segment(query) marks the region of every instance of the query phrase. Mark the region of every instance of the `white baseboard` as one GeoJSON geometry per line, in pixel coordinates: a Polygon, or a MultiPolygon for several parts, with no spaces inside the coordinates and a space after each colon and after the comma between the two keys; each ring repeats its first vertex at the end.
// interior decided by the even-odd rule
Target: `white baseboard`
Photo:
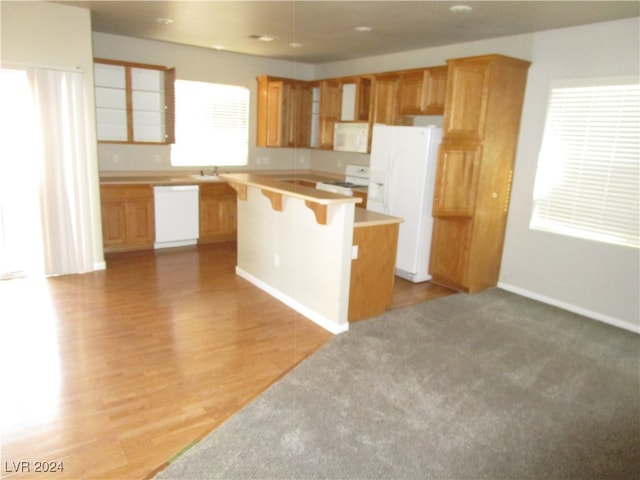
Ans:
{"type": "Polygon", "coordinates": [[[107,269],[106,268],[106,262],[104,261],[100,262],[95,262],[93,265],[94,271],[103,270],[107,269]]]}
{"type": "Polygon", "coordinates": [[[307,307],[296,300],[283,293],[247,272],[236,265],[236,274],[243,278],[280,301],[291,308],[333,334],[337,334],[342,333],[348,330],[349,326],[348,321],[344,324],[338,324],[330,320],[323,315],[307,307]]]}
{"type": "Polygon", "coordinates": [[[561,301],[509,284],[499,282],[498,287],[504,290],[551,305],[592,319],[636,333],[640,335],[640,326],[606,315],[596,312],[565,302],[561,301]]]}

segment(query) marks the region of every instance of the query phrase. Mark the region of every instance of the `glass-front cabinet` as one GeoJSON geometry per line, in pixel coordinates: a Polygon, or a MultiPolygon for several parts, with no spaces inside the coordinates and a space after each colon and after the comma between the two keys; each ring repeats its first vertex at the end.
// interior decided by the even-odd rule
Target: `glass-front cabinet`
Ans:
{"type": "Polygon", "coordinates": [[[174,88],[175,70],[161,66],[129,63],[111,60],[95,59],[94,66],[96,106],[98,137],[99,142],[126,143],[165,144],[174,142],[174,88]]]}

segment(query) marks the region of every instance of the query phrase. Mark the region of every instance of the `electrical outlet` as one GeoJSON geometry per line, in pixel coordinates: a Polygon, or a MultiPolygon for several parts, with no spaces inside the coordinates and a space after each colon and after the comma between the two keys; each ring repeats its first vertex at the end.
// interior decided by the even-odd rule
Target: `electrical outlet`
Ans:
{"type": "Polygon", "coordinates": [[[112,160],[114,164],[118,164],[120,162],[120,158],[118,154],[113,154],[112,159],[112,160]]]}
{"type": "Polygon", "coordinates": [[[280,265],[280,256],[277,254],[275,254],[274,257],[274,265],[275,267],[279,267],[280,265]]]}

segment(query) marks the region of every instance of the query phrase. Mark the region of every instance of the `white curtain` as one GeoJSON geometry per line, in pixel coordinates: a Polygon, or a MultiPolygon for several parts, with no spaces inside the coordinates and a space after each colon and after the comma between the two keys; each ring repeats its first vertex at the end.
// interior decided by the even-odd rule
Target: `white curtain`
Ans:
{"type": "MultiPolygon", "coordinates": [[[[36,182],[38,189],[40,224],[42,235],[42,247],[43,269],[45,276],[93,271],[102,259],[95,259],[94,244],[95,221],[92,204],[92,189],[97,189],[97,179],[93,178],[89,162],[95,161],[87,136],[86,115],[84,96],[84,73],[32,68],[26,70],[30,84],[36,120],[31,132],[33,145],[40,145],[38,157],[28,172],[21,172],[26,175],[25,184],[36,182]]],[[[15,183],[23,180],[19,177],[13,177],[15,183]]],[[[3,206],[2,210],[9,210],[3,206]]]]}
{"type": "Polygon", "coordinates": [[[40,136],[37,132],[38,117],[26,70],[0,69],[0,273],[0,278],[27,275],[43,275],[44,267],[39,195],[42,152],[40,136]]]}

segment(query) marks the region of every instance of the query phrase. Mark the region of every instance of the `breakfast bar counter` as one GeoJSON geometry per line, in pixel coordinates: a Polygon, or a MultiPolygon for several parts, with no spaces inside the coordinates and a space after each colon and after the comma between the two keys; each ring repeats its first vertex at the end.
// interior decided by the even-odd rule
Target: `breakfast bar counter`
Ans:
{"type": "Polygon", "coordinates": [[[389,304],[393,286],[393,269],[397,244],[397,229],[401,219],[354,208],[362,199],[328,192],[262,175],[246,174],[221,174],[220,178],[229,183],[237,192],[238,249],[236,273],[331,332],[340,333],[348,330],[349,322],[382,313],[389,304]],[[388,299],[374,312],[364,311],[362,306],[374,303],[379,292],[371,290],[371,281],[383,285],[388,299]],[[388,227],[381,245],[379,233],[371,229],[388,227]],[[368,233],[355,243],[361,232],[368,233]],[[370,246],[378,249],[375,253],[370,246]]]}

